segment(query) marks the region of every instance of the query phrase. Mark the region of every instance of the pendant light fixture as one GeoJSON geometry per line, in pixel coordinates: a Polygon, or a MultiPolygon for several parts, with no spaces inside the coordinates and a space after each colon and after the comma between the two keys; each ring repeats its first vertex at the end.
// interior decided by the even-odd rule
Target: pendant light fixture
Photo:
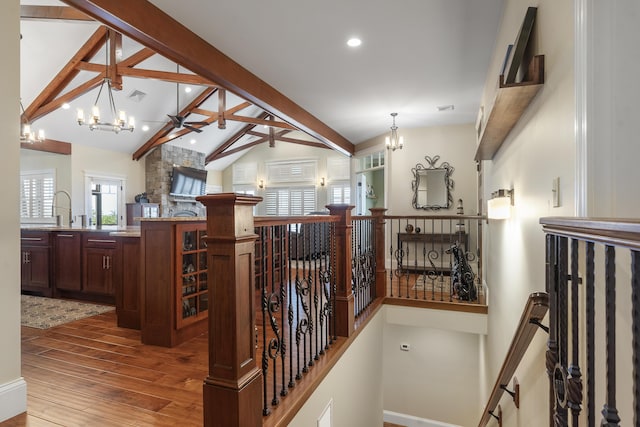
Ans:
{"type": "Polygon", "coordinates": [[[398,128],[395,122],[395,118],[399,114],[395,112],[390,114],[392,116],[393,122],[391,128],[391,134],[385,138],[386,148],[389,150],[394,151],[398,149],[401,150],[404,144],[404,140],[402,136],[398,136],[397,130],[398,128]]]}
{"type": "Polygon", "coordinates": [[[121,110],[118,112],[115,105],[112,90],[111,79],[108,77],[109,73],[109,37],[107,33],[107,40],[105,43],[106,58],[105,59],[105,76],[102,82],[95,101],[91,111],[91,115],[88,121],[85,120],[84,110],[78,108],[77,115],[77,121],[80,126],[84,125],[88,126],[90,130],[101,130],[112,131],[117,134],[121,131],[128,131],[133,132],[135,126],[135,122],[134,118],[130,116],[128,120],[125,112],[121,110]],[[102,122],[98,105],[99,100],[105,86],[108,98],[108,102],[112,120],[111,122],[103,121],[102,122]]]}
{"type": "MultiPolygon", "coordinates": [[[[28,143],[41,142],[45,140],[45,134],[43,129],[40,129],[36,132],[31,130],[31,125],[29,121],[25,121],[21,124],[20,141],[22,143],[28,143]]],[[[22,119],[27,120],[25,115],[25,111],[21,101],[20,102],[20,106],[22,114],[22,119]]]]}

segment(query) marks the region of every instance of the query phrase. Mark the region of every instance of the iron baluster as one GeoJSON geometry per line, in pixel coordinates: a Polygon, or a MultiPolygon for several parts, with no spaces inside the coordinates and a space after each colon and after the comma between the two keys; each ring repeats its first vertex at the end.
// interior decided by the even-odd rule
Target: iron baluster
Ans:
{"type": "Polygon", "coordinates": [[[587,427],[595,427],[595,356],[595,285],[594,242],[586,242],[586,277],[585,296],[586,300],[585,304],[586,330],[586,377],[587,399],[587,427]]]}
{"type": "Polygon", "coordinates": [[[601,425],[609,427],[618,426],[620,421],[616,407],[616,375],[615,346],[616,342],[615,335],[616,330],[615,313],[616,304],[615,297],[615,247],[607,245],[605,247],[605,287],[606,347],[606,402],[601,412],[603,417],[601,425]]]}

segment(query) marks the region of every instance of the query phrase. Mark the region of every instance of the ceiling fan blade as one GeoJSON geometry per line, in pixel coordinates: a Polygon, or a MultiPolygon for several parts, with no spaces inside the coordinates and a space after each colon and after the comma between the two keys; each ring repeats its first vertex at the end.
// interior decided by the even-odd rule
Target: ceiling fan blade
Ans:
{"type": "Polygon", "coordinates": [[[185,123],[184,124],[184,128],[188,129],[197,133],[201,133],[202,131],[202,130],[190,125],[191,124],[185,123]]]}
{"type": "Polygon", "coordinates": [[[203,126],[207,126],[211,123],[204,121],[185,121],[184,124],[193,125],[203,126]]]}
{"type": "Polygon", "coordinates": [[[174,127],[180,127],[181,124],[179,116],[169,115],[170,114],[166,115],[170,118],[172,123],[174,127]]]}

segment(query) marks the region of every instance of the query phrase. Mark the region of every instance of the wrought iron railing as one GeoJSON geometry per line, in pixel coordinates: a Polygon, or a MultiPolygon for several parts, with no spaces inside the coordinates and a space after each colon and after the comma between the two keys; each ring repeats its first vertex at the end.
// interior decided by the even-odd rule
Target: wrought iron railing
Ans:
{"type": "Polygon", "coordinates": [[[426,216],[387,216],[384,217],[386,222],[387,268],[388,280],[387,295],[391,297],[438,301],[447,301],[460,300],[471,303],[483,302],[482,281],[481,236],[481,222],[484,218],[480,216],[450,215],[426,216]]]}
{"type": "Polygon", "coordinates": [[[335,258],[335,217],[326,216],[279,218],[265,217],[255,218],[255,231],[258,236],[255,249],[256,259],[255,271],[256,277],[255,283],[260,300],[258,306],[256,343],[262,363],[263,385],[263,415],[268,415],[272,407],[279,405],[281,397],[286,396],[288,392],[330,347],[335,337],[334,299],[336,284],[334,272],[335,258]]]}
{"type": "Polygon", "coordinates": [[[375,218],[367,216],[359,216],[353,218],[352,225],[351,247],[352,255],[352,290],[354,297],[354,301],[355,317],[359,316],[371,303],[376,298],[376,268],[375,249],[376,245],[375,226],[375,218]]]}
{"type": "Polygon", "coordinates": [[[546,363],[549,382],[550,425],[579,425],[596,426],[640,425],[640,220],[598,220],[582,218],[542,218],[541,223],[546,234],[546,279],[550,302],[550,327],[546,363]],[[616,357],[616,352],[622,349],[622,353],[631,353],[631,359],[616,357]],[[620,340],[624,336],[631,336],[631,343],[620,340]],[[627,403],[622,410],[618,406],[621,401],[627,403]],[[596,415],[598,405],[603,405],[600,414],[596,415]],[[632,391],[633,403],[626,398],[632,391]],[[617,293],[623,294],[624,298],[616,298],[617,293]],[[603,328],[595,326],[604,323],[603,328]],[[622,394],[625,398],[616,400],[622,394]]]}

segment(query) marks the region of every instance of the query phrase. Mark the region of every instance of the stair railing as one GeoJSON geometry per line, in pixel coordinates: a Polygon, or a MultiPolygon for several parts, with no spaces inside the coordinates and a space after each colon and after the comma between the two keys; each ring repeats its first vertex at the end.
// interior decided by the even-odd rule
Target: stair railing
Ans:
{"type": "Polygon", "coordinates": [[[507,390],[507,385],[513,376],[515,372],[538,329],[546,327],[541,325],[541,321],[547,313],[549,306],[549,297],[547,293],[543,292],[536,292],[529,296],[510,346],[487,403],[478,426],[481,427],[486,426],[492,417],[499,418],[499,416],[494,413],[503,394],[507,390]]]}

